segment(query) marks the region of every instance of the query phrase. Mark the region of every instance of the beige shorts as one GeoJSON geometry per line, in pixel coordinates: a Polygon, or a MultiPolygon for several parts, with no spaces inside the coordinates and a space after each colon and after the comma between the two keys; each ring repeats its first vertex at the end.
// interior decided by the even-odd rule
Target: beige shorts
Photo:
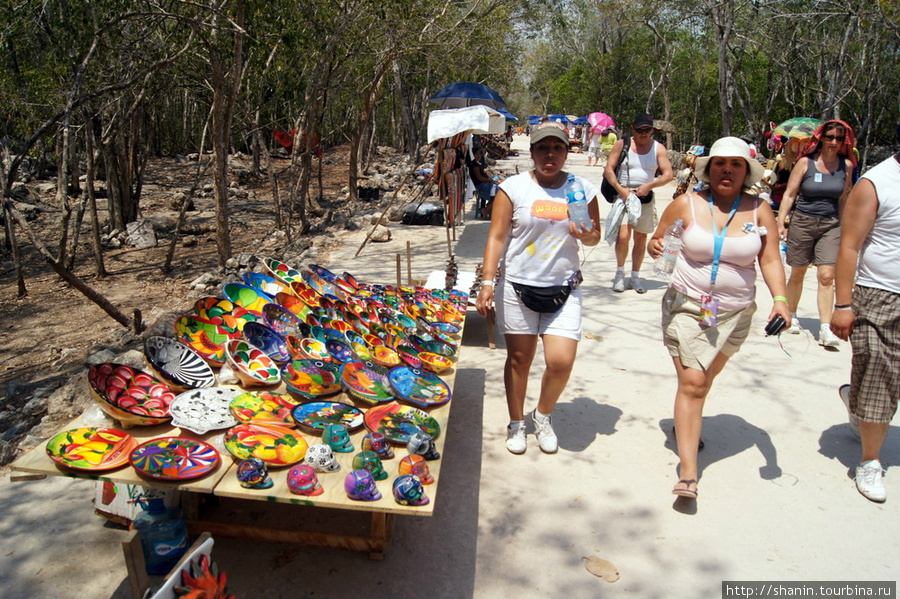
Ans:
{"type": "MultiPolygon", "coordinates": [[[[658,221],[654,197],[652,201],[646,204],[641,204],[641,215],[637,223],[632,226],[634,232],[645,234],[650,234],[654,233],[658,225],[658,221]]],[[[621,226],[628,226],[627,218],[623,218],[621,226]]]]}
{"type": "Polygon", "coordinates": [[[671,356],[679,358],[684,366],[704,371],[708,369],[719,352],[729,357],[736,353],[749,334],[752,318],[756,310],[755,303],[741,310],[719,313],[716,328],[701,325],[699,321],[700,309],[700,302],[670,287],[666,292],[662,300],[662,327],[664,342],[671,356]]]}

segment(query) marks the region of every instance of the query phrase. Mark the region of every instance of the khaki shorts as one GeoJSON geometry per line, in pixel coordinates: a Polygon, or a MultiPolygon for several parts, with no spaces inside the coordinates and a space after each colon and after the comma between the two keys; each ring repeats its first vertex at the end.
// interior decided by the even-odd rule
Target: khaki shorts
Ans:
{"type": "Polygon", "coordinates": [[[749,334],[752,318],[756,310],[755,303],[741,310],[719,313],[716,328],[699,324],[700,302],[674,289],[669,287],[662,300],[662,327],[664,342],[671,356],[679,358],[684,366],[704,371],[708,369],[719,353],[730,357],[737,353],[749,334]]]}
{"type": "Polygon", "coordinates": [[[900,295],[886,290],[856,285],[853,295],[853,308],[856,315],[855,325],[850,337],[852,351],[850,401],[850,411],[863,421],[876,423],[890,423],[896,413],[900,396],[900,372],[896,366],[900,361],[900,295]]]}
{"type": "MultiPolygon", "coordinates": [[[[655,196],[652,201],[646,204],[641,204],[641,215],[637,223],[632,226],[634,232],[645,234],[650,234],[654,233],[657,227],[658,223],[655,201],[655,196]]],[[[627,218],[623,218],[621,226],[628,226],[627,218]]]]}
{"type": "Polygon", "coordinates": [[[791,215],[788,231],[786,261],[789,266],[803,267],[811,265],[835,265],[839,248],[841,231],[839,218],[814,217],[795,211],[791,215]]]}

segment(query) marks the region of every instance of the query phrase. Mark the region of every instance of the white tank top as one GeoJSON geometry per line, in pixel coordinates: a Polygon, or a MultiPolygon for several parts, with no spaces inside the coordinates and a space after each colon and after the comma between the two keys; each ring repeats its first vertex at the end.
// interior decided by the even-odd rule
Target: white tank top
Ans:
{"type": "Polygon", "coordinates": [[[857,283],[864,286],[882,289],[900,294],[900,165],[895,158],[891,157],[866,172],[863,177],[873,183],[877,192],[878,208],[874,224],[863,244],[859,259],[857,283]]]}
{"type": "Polygon", "coordinates": [[[657,160],[657,146],[658,142],[654,140],[652,145],[650,151],[645,154],[640,154],[635,151],[633,140],[629,140],[630,141],[627,158],[625,162],[620,170],[618,180],[623,186],[633,189],[651,181],[655,178],[655,174],[658,167],[657,160]]]}

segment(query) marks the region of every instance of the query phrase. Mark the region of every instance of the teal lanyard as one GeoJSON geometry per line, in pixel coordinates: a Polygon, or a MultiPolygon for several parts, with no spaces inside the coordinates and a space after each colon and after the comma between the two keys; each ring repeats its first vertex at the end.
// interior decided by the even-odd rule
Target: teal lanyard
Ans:
{"type": "Polygon", "coordinates": [[[711,288],[715,286],[715,282],[717,277],[721,253],[724,242],[727,235],[727,228],[735,215],[741,201],[741,194],[736,198],[731,208],[728,219],[720,232],[717,228],[714,217],[712,193],[710,191],[708,199],[711,217],[711,226],[714,237],[714,250],[710,280],[711,288]]]}

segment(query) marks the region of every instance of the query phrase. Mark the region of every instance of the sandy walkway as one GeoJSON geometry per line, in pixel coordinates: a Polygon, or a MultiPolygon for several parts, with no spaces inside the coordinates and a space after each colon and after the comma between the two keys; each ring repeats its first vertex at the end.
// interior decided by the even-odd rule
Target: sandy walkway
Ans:
{"type": "MultiPolygon", "coordinates": [[[[515,457],[504,449],[506,414],[502,380],[504,349],[488,350],[483,318],[469,311],[435,515],[431,518],[398,517],[392,554],[381,563],[347,552],[218,539],[213,557],[229,575],[231,592],[242,598],[465,597],[720,597],[722,580],[896,580],[900,571],[895,557],[900,551],[894,507],[900,499],[900,488],[889,471],[886,482],[890,499],[880,506],[859,496],[849,476],[858,456],[858,443],[850,434],[836,388],[849,380],[850,346],[827,352],[808,336],[784,338],[790,357],[762,331],[771,304],[761,280],[753,335],[718,380],[706,407],[699,502],[682,504],[670,495],[677,461],[671,438],[674,371],[659,336],[659,302],[665,286],[645,267],[647,294],[614,294],[610,288],[614,265],[612,250],[603,242],[584,259],[585,333],[573,376],[555,414],[561,450],[554,456],[542,455],[530,434],[527,454],[515,457]],[[581,557],[595,555],[614,562],[622,577],[610,584],[588,573],[581,557]]],[[[58,479],[0,485],[4,516],[0,525],[0,570],[5,596],[21,598],[129,597],[118,541],[125,535],[91,514],[92,482],[58,479]]],[[[416,279],[444,266],[447,246],[443,228],[393,226],[394,242],[368,245],[357,259],[351,258],[366,232],[347,233],[347,243],[326,266],[353,272],[360,280],[394,281],[394,257],[412,243],[416,279]]],[[[470,221],[457,231],[456,251],[462,270],[472,270],[480,260],[488,222],[470,221]]],[[[809,276],[800,311],[802,326],[815,327],[815,279],[809,276]]],[[[900,463],[900,433],[892,426],[883,454],[886,467],[900,463]]],[[[572,154],[568,168],[600,184],[601,168],[585,168],[586,155],[572,154]]],[[[517,137],[514,145],[523,150],[519,168],[528,169],[526,137],[517,137]]],[[[535,406],[539,373],[535,373],[526,410],[535,406]]],[[[500,165],[512,171],[512,160],[500,165]]]]}

